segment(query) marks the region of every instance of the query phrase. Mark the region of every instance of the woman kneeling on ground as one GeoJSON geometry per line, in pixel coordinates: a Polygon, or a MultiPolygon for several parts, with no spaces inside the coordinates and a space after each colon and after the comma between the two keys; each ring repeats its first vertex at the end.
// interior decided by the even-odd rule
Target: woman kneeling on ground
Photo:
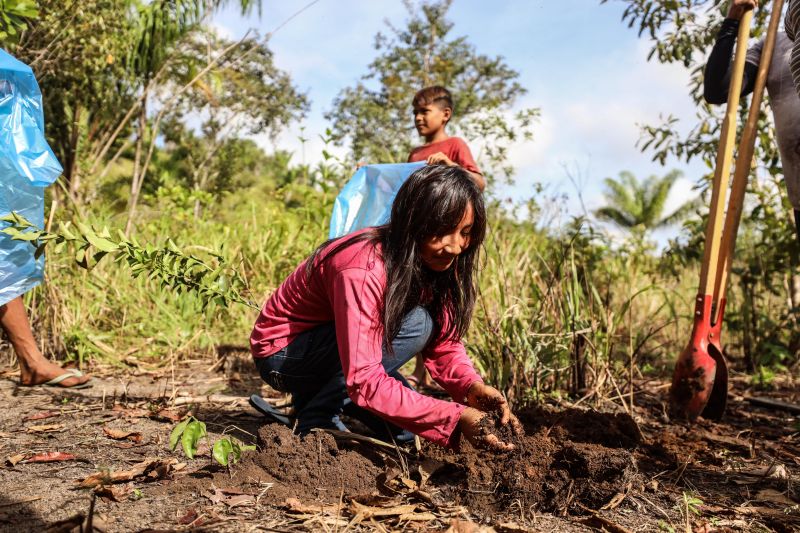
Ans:
{"type": "Polygon", "coordinates": [[[426,166],[412,174],[396,195],[388,225],[363,230],[319,246],[282,284],[265,304],[251,334],[251,349],[262,378],[275,390],[292,393],[297,432],[302,435],[314,428],[347,430],[339,418],[342,413],[361,421],[380,436],[408,440],[413,433],[443,446],[457,447],[461,433],[476,447],[507,451],[514,448],[487,429],[495,424],[487,415],[494,412],[500,425],[510,424],[513,434],[523,432],[501,392],[482,383],[460,340],[468,329],[476,297],[475,272],[487,224],[482,194],[461,167],[426,166]],[[456,401],[444,401],[419,394],[411,388],[398,370],[418,353],[423,355],[428,372],[456,401]]]}

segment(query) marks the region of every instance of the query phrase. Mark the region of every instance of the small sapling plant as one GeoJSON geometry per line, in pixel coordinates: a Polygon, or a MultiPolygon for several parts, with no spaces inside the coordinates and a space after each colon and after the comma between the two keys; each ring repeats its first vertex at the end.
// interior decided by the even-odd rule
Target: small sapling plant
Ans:
{"type": "Polygon", "coordinates": [[[205,436],[212,450],[212,459],[222,466],[228,467],[240,460],[243,452],[255,450],[255,445],[245,445],[236,439],[228,436],[221,437],[212,443],[208,436],[205,424],[190,415],[178,424],[173,430],[170,436],[170,450],[176,450],[179,441],[185,454],[189,459],[193,459],[197,452],[201,439],[205,436]]]}

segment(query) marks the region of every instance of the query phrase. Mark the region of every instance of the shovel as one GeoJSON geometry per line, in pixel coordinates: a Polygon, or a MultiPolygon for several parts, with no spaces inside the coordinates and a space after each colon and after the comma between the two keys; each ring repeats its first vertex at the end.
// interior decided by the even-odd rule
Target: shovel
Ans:
{"type": "Polygon", "coordinates": [[[721,419],[727,406],[728,371],[720,340],[725,304],[725,294],[754,151],[758,119],[781,16],[783,0],[775,0],[769,26],[762,53],[748,117],[743,130],[734,167],[733,180],[727,212],[725,210],[736,131],[736,120],[741,91],[747,47],[753,11],[745,12],[740,24],[728,97],[727,110],[723,124],[712,186],[712,194],[698,294],[695,303],[693,332],[686,348],[680,355],[674,371],[670,395],[672,416],[695,420],[700,415],[710,419],[721,419]]]}

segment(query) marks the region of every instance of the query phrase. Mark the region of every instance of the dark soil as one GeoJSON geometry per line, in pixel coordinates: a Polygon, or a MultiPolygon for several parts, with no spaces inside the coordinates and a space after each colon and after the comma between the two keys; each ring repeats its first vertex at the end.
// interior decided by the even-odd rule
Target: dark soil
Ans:
{"type": "Polygon", "coordinates": [[[517,414],[527,434],[519,437],[509,436],[507,428],[502,435],[517,445],[515,450],[504,455],[471,449],[466,443],[461,453],[448,452],[432,447],[427,448],[428,453],[447,462],[446,471],[433,476],[430,482],[442,488],[443,496],[468,506],[475,511],[489,515],[507,511],[512,503],[523,508],[563,514],[584,508],[598,509],[618,494],[625,492],[627,485],[637,477],[636,461],[633,454],[641,439],[636,423],[627,415],[569,409],[558,412],[543,408],[532,408],[517,414]]]}
{"type": "MultiPolygon", "coordinates": [[[[464,442],[460,452],[446,451],[434,445],[425,445],[420,456],[408,459],[408,470],[413,471],[426,461],[435,460],[427,486],[435,501],[467,506],[476,514],[490,516],[509,511],[512,503],[523,508],[562,514],[575,510],[600,507],[625,490],[637,477],[636,461],[633,454],[641,439],[637,426],[629,416],[571,409],[558,412],[543,408],[525,410],[519,415],[527,434],[523,436],[511,436],[507,428],[496,428],[517,445],[513,452],[498,453],[476,450],[464,442]]],[[[342,497],[362,495],[381,490],[380,476],[389,466],[385,454],[370,453],[362,446],[358,451],[345,448],[328,434],[313,434],[301,440],[284,427],[269,424],[259,431],[260,452],[247,461],[245,468],[259,467],[283,486],[275,495],[286,495],[334,503],[342,497]]]]}
{"type": "Polygon", "coordinates": [[[378,454],[370,454],[368,450],[356,451],[339,445],[330,434],[319,432],[311,434],[302,439],[292,434],[290,429],[278,424],[270,424],[262,427],[258,433],[260,452],[247,458],[241,467],[251,472],[261,469],[278,482],[279,488],[270,495],[278,499],[289,497],[333,503],[337,502],[343,495],[350,496],[365,495],[377,490],[377,479],[384,470],[385,460],[378,454]]]}

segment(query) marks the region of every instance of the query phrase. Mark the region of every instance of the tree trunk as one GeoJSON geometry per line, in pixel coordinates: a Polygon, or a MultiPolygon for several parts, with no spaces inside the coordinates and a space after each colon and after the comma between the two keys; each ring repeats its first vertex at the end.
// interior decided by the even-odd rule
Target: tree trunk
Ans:
{"type": "Polygon", "coordinates": [[[753,350],[754,346],[754,341],[753,336],[755,332],[755,313],[753,295],[752,284],[743,279],[742,286],[742,293],[743,297],[742,308],[742,329],[743,339],[742,343],[744,362],[747,373],[751,374],[754,373],[756,364],[753,350]]]}
{"type": "Polygon", "coordinates": [[[134,160],[134,165],[130,193],[128,212],[128,216],[125,228],[126,237],[131,232],[138,202],[139,194],[141,188],[144,171],[142,163],[142,156],[144,139],[146,127],[146,100],[143,100],[140,110],[134,160]]]}
{"type": "Polygon", "coordinates": [[[585,349],[587,344],[586,337],[582,334],[575,334],[573,338],[571,350],[572,368],[572,375],[571,392],[574,397],[581,395],[585,392],[586,386],[586,368],[585,349]]]}
{"type": "Polygon", "coordinates": [[[82,109],[80,105],[76,105],[73,111],[73,118],[71,126],[71,131],[67,157],[65,162],[64,175],[67,181],[69,193],[73,200],[77,202],[79,198],[78,192],[80,188],[80,173],[76,171],[77,167],[78,153],[78,145],[80,138],[80,121],[82,109]]]}

